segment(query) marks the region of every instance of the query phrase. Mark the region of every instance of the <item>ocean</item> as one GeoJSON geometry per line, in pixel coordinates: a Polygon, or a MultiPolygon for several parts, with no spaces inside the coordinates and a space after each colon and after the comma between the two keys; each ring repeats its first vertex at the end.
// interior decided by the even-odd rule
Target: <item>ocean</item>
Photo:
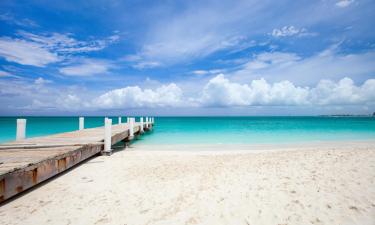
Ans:
{"type": "MultiPolygon", "coordinates": [[[[258,116],[254,117],[155,117],[155,129],[145,135],[141,136],[139,142],[143,144],[222,144],[228,143],[237,144],[261,144],[292,143],[305,142],[351,140],[375,140],[375,117],[317,117],[267,117],[258,116]]],[[[76,130],[78,129],[78,117],[22,117],[27,119],[26,137],[34,137],[76,130]]],[[[0,143],[14,140],[16,132],[16,117],[0,117],[0,143]]],[[[104,117],[85,117],[85,128],[90,128],[104,125],[104,117]]],[[[111,117],[114,124],[118,123],[118,117],[111,117]]],[[[121,121],[127,121],[124,116],[121,121]]]]}

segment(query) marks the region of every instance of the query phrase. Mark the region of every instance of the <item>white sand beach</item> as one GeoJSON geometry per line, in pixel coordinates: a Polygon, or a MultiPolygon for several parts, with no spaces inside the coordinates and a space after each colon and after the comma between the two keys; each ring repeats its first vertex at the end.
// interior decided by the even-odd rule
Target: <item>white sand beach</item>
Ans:
{"type": "Polygon", "coordinates": [[[209,225],[232,224],[240,225],[281,224],[342,224],[358,224],[365,225],[375,224],[375,142],[321,143],[279,147],[259,146],[214,145],[210,146],[143,146],[138,143],[123,151],[119,151],[109,157],[103,156],[95,157],[52,180],[15,199],[0,207],[0,221],[1,225],[12,224],[76,224],[103,224],[152,225],[205,224],[209,225]],[[251,148],[258,151],[247,150],[251,148]]]}

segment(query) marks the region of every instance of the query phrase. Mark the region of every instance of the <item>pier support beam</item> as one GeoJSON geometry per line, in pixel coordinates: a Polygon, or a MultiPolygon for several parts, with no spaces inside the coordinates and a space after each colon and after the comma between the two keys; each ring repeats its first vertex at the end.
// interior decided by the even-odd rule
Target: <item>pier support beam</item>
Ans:
{"type": "Polygon", "coordinates": [[[105,134],[104,142],[105,140],[103,155],[111,155],[112,151],[111,146],[111,142],[112,134],[111,136],[112,119],[105,118],[105,134]]]}
{"type": "Polygon", "coordinates": [[[144,133],[144,126],[143,117],[140,117],[140,133],[144,133]]]}
{"type": "Polygon", "coordinates": [[[121,117],[122,116],[118,117],[118,124],[121,124],[122,122],[122,118],[121,117]]]}
{"type": "Polygon", "coordinates": [[[17,125],[16,136],[16,140],[21,140],[25,139],[26,135],[26,119],[17,119],[17,125]]]}
{"type": "Polygon", "coordinates": [[[79,130],[83,130],[84,128],[84,117],[79,117],[79,130]]]}
{"type": "Polygon", "coordinates": [[[134,126],[135,118],[130,118],[129,125],[129,140],[132,140],[134,137],[134,126]]]}

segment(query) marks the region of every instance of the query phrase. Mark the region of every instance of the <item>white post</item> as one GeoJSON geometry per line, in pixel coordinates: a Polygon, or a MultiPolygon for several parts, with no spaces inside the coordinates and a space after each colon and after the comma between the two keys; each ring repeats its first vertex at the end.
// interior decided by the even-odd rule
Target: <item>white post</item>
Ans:
{"type": "Polygon", "coordinates": [[[16,136],[16,140],[20,140],[25,139],[26,135],[26,119],[17,119],[17,125],[16,136]]]}
{"type": "Polygon", "coordinates": [[[110,119],[106,118],[105,121],[105,145],[104,152],[108,154],[110,154],[112,150],[111,149],[111,131],[112,119],[110,119]]]}
{"type": "Polygon", "coordinates": [[[143,117],[140,117],[140,132],[143,133],[144,131],[144,126],[143,117]]]}
{"type": "Polygon", "coordinates": [[[122,123],[121,119],[122,120],[121,116],[119,117],[118,118],[118,124],[121,124],[122,123]]]}
{"type": "Polygon", "coordinates": [[[79,117],[79,130],[83,130],[84,128],[84,117],[79,117]]]}
{"type": "Polygon", "coordinates": [[[129,139],[132,139],[134,136],[134,118],[128,118],[130,119],[129,124],[129,139]]]}
{"type": "Polygon", "coordinates": [[[146,126],[144,127],[149,128],[149,117],[146,117],[146,126]]]}

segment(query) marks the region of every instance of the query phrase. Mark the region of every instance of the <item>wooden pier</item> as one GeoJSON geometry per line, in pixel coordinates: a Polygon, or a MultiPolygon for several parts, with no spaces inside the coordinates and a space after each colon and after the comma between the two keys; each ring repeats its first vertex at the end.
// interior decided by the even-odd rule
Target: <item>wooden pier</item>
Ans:
{"type": "MultiPolygon", "coordinates": [[[[146,131],[151,130],[153,126],[154,122],[153,118],[144,122],[142,117],[139,122],[135,122],[135,118],[128,118],[128,122],[112,125],[112,121],[106,119],[105,126],[101,127],[87,129],[83,129],[81,117],[79,123],[80,130],[75,131],[39,137],[25,139],[22,133],[26,129],[17,127],[17,137],[22,136],[18,140],[0,145],[0,203],[11,197],[16,195],[64,171],[93,156],[101,153],[105,155],[110,155],[112,151],[111,146],[121,141],[130,141],[135,135],[139,135],[146,131]]],[[[26,122],[21,119],[21,123],[26,122]]]]}

